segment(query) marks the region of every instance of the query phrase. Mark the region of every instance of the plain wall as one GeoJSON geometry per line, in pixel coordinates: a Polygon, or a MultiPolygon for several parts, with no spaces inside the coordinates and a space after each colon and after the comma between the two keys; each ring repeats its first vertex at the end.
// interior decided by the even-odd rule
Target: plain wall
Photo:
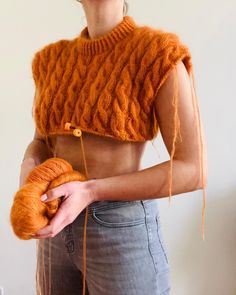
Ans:
{"type": "MultiPolygon", "coordinates": [[[[235,130],[236,124],[235,107],[235,95],[236,41],[236,2],[232,0],[221,1],[211,0],[190,1],[184,0],[174,1],[154,1],[129,0],[129,14],[140,24],[146,24],[178,33],[182,40],[189,45],[193,58],[200,110],[206,137],[208,152],[208,182],[206,194],[205,231],[205,242],[201,237],[202,190],[173,196],[170,205],[168,198],[161,199],[159,203],[163,233],[169,255],[171,270],[172,295],[226,294],[231,295],[236,294],[236,160],[235,153],[236,149],[235,130]]],[[[32,139],[34,131],[34,125],[31,113],[34,91],[34,86],[31,70],[31,62],[34,52],[47,43],[64,38],[73,38],[87,24],[82,8],[75,0],[67,1],[44,0],[40,1],[21,0],[0,1],[0,28],[1,32],[0,55],[0,83],[1,87],[0,108],[1,143],[0,148],[1,179],[0,194],[0,286],[4,287],[5,295],[35,294],[35,267],[36,257],[35,240],[23,241],[14,236],[9,220],[9,214],[14,194],[18,190],[20,166],[25,149],[32,139]]],[[[157,152],[149,142],[141,163],[144,168],[154,165],[167,159],[167,153],[160,135],[154,142],[157,152]]]]}

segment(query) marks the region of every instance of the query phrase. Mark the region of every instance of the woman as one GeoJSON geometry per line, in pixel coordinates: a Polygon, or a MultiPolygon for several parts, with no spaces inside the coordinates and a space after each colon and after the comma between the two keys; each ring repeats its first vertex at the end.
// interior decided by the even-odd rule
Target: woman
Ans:
{"type": "Polygon", "coordinates": [[[34,237],[38,240],[38,251],[37,288],[38,294],[82,294],[85,271],[82,258],[83,254],[83,236],[85,216],[88,212],[86,251],[87,260],[86,271],[86,294],[108,295],[170,294],[170,267],[161,230],[157,199],[200,189],[205,187],[206,177],[204,143],[199,118],[198,108],[189,76],[192,70],[191,57],[187,47],[180,42],[176,35],[136,24],[132,17],[124,15],[124,0],[105,0],[101,1],[81,0],[88,24],[74,40],[60,40],[45,47],[41,52],[36,54],[32,66],[36,87],[34,116],[36,123],[35,136],[25,152],[20,179],[21,186],[30,170],[50,157],[58,157],[69,161],[75,170],[84,171],[89,180],[83,182],[75,181],[64,184],[46,192],[41,199],[46,202],[64,195],[62,204],[59,210],[48,226],[38,231],[34,237]],[[147,140],[152,139],[156,136],[159,128],[171,160],[140,171],[140,162],[147,140]],[[72,134],[70,129],[78,130],[72,134]],[[63,125],[70,124],[63,130],[63,125]],[[177,140],[180,133],[182,140],[177,140]]]}

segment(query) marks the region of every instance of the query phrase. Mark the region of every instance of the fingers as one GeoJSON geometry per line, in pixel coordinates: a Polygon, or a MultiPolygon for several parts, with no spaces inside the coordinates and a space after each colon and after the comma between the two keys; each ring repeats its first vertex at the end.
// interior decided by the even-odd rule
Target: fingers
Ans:
{"type": "Polygon", "coordinates": [[[67,225],[72,222],[74,221],[69,219],[71,218],[70,217],[66,215],[68,210],[67,209],[67,205],[66,201],[64,202],[62,202],[61,205],[58,210],[56,215],[51,219],[50,224],[46,226],[38,231],[36,233],[33,237],[34,238],[45,238],[54,237],[67,225]]]}
{"type": "Polygon", "coordinates": [[[69,192],[68,189],[68,185],[65,183],[47,191],[46,193],[42,195],[40,199],[45,202],[51,201],[58,198],[63,196],[68,197],[69,192]]]}
{"type": "Polygon", "coordinates": [[[51,220],[49,224],[43,228],[39,230],[33,238],[44,238],[53,237],[59,233],[65,226],[73,222],[78,215],[89,203],[88,198],[84,197],[85,193],[85,190],[81,190],[79,195],[78,192],[78,181],[72,181],[74,182],[69,182],[61,185],[49,190],[41,196],[41,200],[47,198],[44,202],[48,202],[60,197],[64,196],[62,201],[55,215],[51,220]]]}

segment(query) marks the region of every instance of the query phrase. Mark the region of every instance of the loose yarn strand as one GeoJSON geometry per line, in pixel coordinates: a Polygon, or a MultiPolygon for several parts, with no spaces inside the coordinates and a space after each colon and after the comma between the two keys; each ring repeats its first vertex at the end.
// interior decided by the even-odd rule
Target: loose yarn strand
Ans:
{"type": "MultiPolygon", "coordinates": [[[[82,295],[85,295],[86,291],[86,236],[88,217],[88,205],[86,208],[85,214],[85,218],[83,236],[83,290],[82,295]]],[[[50,295],[51,293],[51,241],[49,238],[49,256],[48,277],[48,289],[49,287],[48,294],[50,295]]],[[[85,171],[86,178],[89,179],[88,170],[86,161],[84,145],[82,135],[82,131],[80,137],[81,142],[81,146],[84,165],[85,171]]],[[[43,279],[44,289],[46,289],[45,282],[46,282],[46,278],[44,260],[44,241],[42,241],[42,263],[41,267],[43,274],[43,279]]],[[[53,154],[54,152],[50,146],[48,137],[46,134],[45,139],[45,140],[48,150],[53,154]]],[[[36,281],[37,292],[39,292],[39,286],[38,279],[36,281]]],[[[39,276],[38,272],[39,272],[38,266],[36,272],[36,277],[38,278],[39,276]]],[[[37,266],[38,264],[38,258],[37,260],[37,266]]]]}
{"type": "MultiPolygon", "coordinates": [[[[85,217],[83,241],[83,290],[82,295],[85,295],[86,290],[85,286],[86,288],[86,234],[88,218],[88,205],[86,208],[85,217]]],[[[82,135],[82,131],[80,136],[81,142],[82,152],[84,164],[85,172],[85,174],[87,178],[88,180],[89,178],[87,166],[85,154],[83,140],[82,135]]]]}
{"type": "Polygon", "coordinates": [[[173,175],[173,159],[175,151],[175,146],[178,134],[180,134],[180,128],[179,130],[180,124],[178,113],[178,81],[177,70],[178,69],[174,68],[174,74],[175,72],[174,79],[174,92],[173,97],[172,104],[174,108],[174,131],[172,145],[170,159],[169,181],[169,192],[168,190],[169,196],[169,206],[170,204],[170,203],[172,195],[173,175]]]}
{"type": "Polygon", "coordinates": [[[42,257],[41,272],[42,276],[43,294],[45,294],[45,290],[47,289],[47,280],[48,282],[48,295],[51,295],[51,241],[49,237],[48,242],[48,254],[49,252],[48,261],[49,261],[48,266],[48,280],[46,276],[45,265],[45,254],[44,256],[45,248],[45,239],[42,239],[41,242],[42,245],[41,246],[42,248],[40,253],[39,250],[39,245],[40,241],[37,240],[37,249],[36,276],[36,288],[37,294],[41,295],[40,283],[39,282],[40,276],[39,278],[38,259],[38,254],[41,253],[42,257]]]}
{"type": "Polygon", "coordinates": [[[39,286],[39,274],[38,267],[39,267],[38,263],[39,259],[38,260],[39,249],[38,251],[39,247],[39,240],[36,240],[36,275],[35,273],[36,279],[36,293],[37,295],[41,295],[40,289],[39,286]]]}
{"type": "MultiPolygon", "coordinates": [[[[43,292],[44,294],[47,288],[45,287],[47,287],[46,284],[46,278],[45,263],[45,253],[44,255],[45,251],[45,241],[46,240],[42,239],[42,261],[43,267],[42,269],[44,277],[43,280],[43,287],[44,285],[43,289],[45,290],[43,292]]],[[[50,281],[49,283],[51,283],[50,281]]]]}
{"type": "Polygon", "coordinates": [[[206,182],[205,184],[203,173],[204,175],[204,162],[203,157],[204,149],[202,131],[202,127],[200,117],[200,113],[199,109],[198,100],[196,93],[196,87],[195,78],[193,70],[192,70],[190,74],[190,78],[192,95],[193,106],[195,111],[197,115],[197,127],[198,133],[200,137],[199,162],[200,170],[201,172],[200,177],[203,190],[203,198],[202,217],[202,239],[205,240],[204,227],[205,221],[205,217],[206,197],[206,182]]]}
{"type": "Polygon", "coordinates": [[[49,262],[48,267],[49,271],[48,280],[49,284],[48,282],[49,289],[49,293],[47,294],[51,295],[51,240],[49,237],[48,243],[49,241],[48,245],[49,243],[49,262]]]}
{"type": "MultiPolygon", "coordinates": [[[[42,293],[40,285],[40,280],[43,287],[43,295],[46,289],[46,277],[44,259],[44,239],[40,240],[42,241],[36,240],[36,293],[37,295],[41,295],[42,293]],[[39,256],[41,252],[41,262],[42,260],[40,271],[39,268],[39,256]],[[40,242],[42,244],[41,247],[41,251],[39,250],[40,246],[40,242]]],[[[51,264],[51,261],[50,262],[51,264]]]]}
{"type": "MultiPolygon", "coordinates": [[[[45,248],[45,241],[43,238],[41,241],[42,246],[41,255],[41,274],[43,275],[42,279],[43,289],[43,294],[47,288],[45,287],[47,286],[46,284],[47,278],[46,280],[45,263],[45,254],[44,256],[45,248]]],[[[49,145],[48,135],[46,135],[45,138],[45,140],[47,148],[50,152],[52,151],[51,148],[50,143],[49,145]]],[[[49,295],[51,294],[51,279],[48,280],[48,281],[49,295]]],[[[49,260],[49,266],[47,267],[51,268],[51,259],[50,254],[48,260],[49,260]]],[[[36,284],[37,292],[39,292],[40,292],[41,295],[41,290],[40,291],[38,290],[40,287],[40,285],[36,284]]],[[[51,246],[50,239],[49,240],[49,248],[52,247],[51,246]]],[[[51,275],[49,270],[48,276],[52,276],[51,275]]],[[[36,271],[39,272],[38,266],[36,271]]],[[[38,253],[39,251],[39,246],[37,249],[38,253]]],[[[37,266],[38,264],[38,257],[37,259],[37,266]]],[[[38,276],[39,278],[39,273],[35,276],[38,276]]],[[[50,248],[49,250],[49,253],[51,253],[50,252],[50,248]]],[[[38,245],[40,242],[39,240],[39,242],[38,245]]],[[[37,257],[39,256],[38,254],[37,257]]]]}

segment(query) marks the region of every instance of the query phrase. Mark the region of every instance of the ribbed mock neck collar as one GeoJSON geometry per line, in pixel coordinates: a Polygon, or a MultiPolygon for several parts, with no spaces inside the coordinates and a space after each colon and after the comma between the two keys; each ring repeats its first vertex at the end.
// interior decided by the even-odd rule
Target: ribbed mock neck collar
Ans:
{"type": "Polygon", "coordinates": [[[128,15],[123,16],[123,20],[110,31],[101,36],[97,38],[93,38],[91,39],[88,34],[88,27],[83,28],[78,38],[77,37],[78,47],[79,53],[87,55],[92,55],[102,53],[102,52],[112,48],[118,42],[123,39],[137,27],[136,23],[132,17],[128,15]]]}

